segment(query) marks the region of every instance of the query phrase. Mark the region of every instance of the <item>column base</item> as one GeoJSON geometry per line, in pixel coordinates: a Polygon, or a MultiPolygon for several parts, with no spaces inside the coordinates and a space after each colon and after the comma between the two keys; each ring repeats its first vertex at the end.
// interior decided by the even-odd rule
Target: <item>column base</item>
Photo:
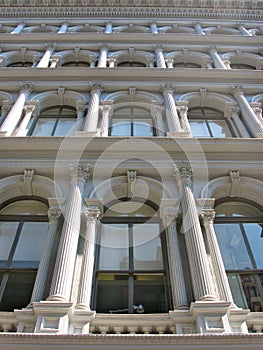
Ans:
{"type": "Polygon", "coordinates": [[[7,131],[0,131],[0,137],[7,137],[7,131]]]}
{"type": "Polygon", "coordinates": [[[96,312],[89,309],[87,305],[81,304],[77,304],[74,309],[70,317],[69,330],[70,333],[79,334],[87,334],[89,333],[90,323],[91,319],[95,317],[96,313],[96,312]]]}

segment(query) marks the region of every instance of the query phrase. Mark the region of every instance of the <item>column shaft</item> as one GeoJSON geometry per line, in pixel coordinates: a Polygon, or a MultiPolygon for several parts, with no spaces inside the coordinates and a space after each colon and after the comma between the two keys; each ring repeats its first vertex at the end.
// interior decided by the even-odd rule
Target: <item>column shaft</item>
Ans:
{"type": "Polygon", "coordinates": [[[71,176],[71,185],[63,227],[58,250],[56,263],[53,276],[49,300],[56,300],[69,301],[75,264],[76,255],[79,235],[81,217],[82,195],[85,182],[88,176],[88,171],[79,166],[70,168],[71,176]]]}
{"type": "Polygon", "coordinates": [[[105,45],[104,45],[101,47],[99,59],[97,67],[106,67],[107,63],[107,59],[108,47],[105,45]]]}
{"type": "Polygon", "coordinates": [[[155,22],[152,22],[151,25],[151,33],[154,34],[158,34],[158,28],[155,22]]]}
{"type": "Polygon", "coordinates": [[[85,123],[84,128],[85,131],[93,132],[97,132],[98,122],[99,113],[98,115],[99,109],[99,103],[101,92],[101,88],[94,88],[91,92],[91,96],[88,109],[88,113],[87,114],[85,123]]]}
{"type": "Polygon", "coordinates": [[[191,188],[192,180],[192,172],[187,168],[175,169],[175,174],[177,179],[178,185],[181,191],[181,202],[183,214],[183,231],[185,235],[185,239],[189,261],[190,269],[195,300],[214,300],[216,299],[214,287],[204,242],[200,223],[193,193],[191,188]]]}
{"type": "Polygon", "coordinates": [[[112,33],[112,23],[111,22],[107,22],[105,28],[105,33],[109,34],[112,33]]]}
{"type": "Polygon", "coordinates": [[[197,33],[198,34],[205,35],[205,33],[202,28],[200,24],[198,23],[195,24],[195,29],[197,33]]]}
{"type": "Polygon", "coordinates": [[[213,224],[215,214],[214,210],[204,209],[201,214],[201,216],[206,233],[207,237],[207,240],[215,275],[217,282],[219,294],[222,301],[228,301],[233,303],[232,293],[229,285],[227,276],[225,270],[224,265],[219,247],[216,235],[213,224]]]}
{"type": "Polygon", "coordinates": [[[50,266],[52,251],[58,226],[59,220],[61,213],[60,209],[57,207],[51,207],[49,211],[48,210],[49,224],[47,234],[44,247],[37,274],[33,290],[31,298],[31,303],[38,301],[43,300],[48,274],[50,266]]]}
{"type": "Polygon", "coordinates": [[[166,113],[169,130],[169,132],[173,133],[182,131],[178,115],[175,103],[173,96],[172,90],[168,89],[166,89],[163,91],[164,99],[165,97],[166,113]]]}
{"type": "Polygon", "coordinates": [[[90,310],[91,295],[92,287],[92,282],[94,266],[95,253],[96,227],[97,219],[100,213],[99,208],[88,208],[85,214],[86,216],[86,230],[84,246],[83,251],[83,258],[81,274],[81,279],[79,287],[77,302],[77,306],[76,307],[80,308],[84,308],[90,310]]]}
{"type": "Polygon", "coordinates": [[[24,107],[25,111],[25,114],[21,123],[17,131],[16,132],[15,136],[26,136],[28,132],[28,131],[27,127],[29,123],[32,116],[32,114],[36,106],[30,105],[24,107]]]}
{"type": "Polygon", "coordinates": [[[5,132],[5,135],[8,136],[12,135],[13,131],[15,130],[16,126],[19,121],[21,117],[26,100],[31,92],[31,88],[27,88],[22,90],[21,90],[14,104],[9,112],[6,117],[1,127],[1,132],[5,132]]]}
{"type": "Polygon", "coordinates": [[[227,68],[224,63],[220,56],[215,48],[211,48],[210,50],[210,54],[212,57],[215,67],[215,68],[226,69],[227,69],[227,68]]]}
{"type": "Polygon", "coordinates": [[[108,105],[103,105],[102,110],[102,114],[101,131],[101,136],[108,136],[109,126],[109,117],[111,109],[111,105],[110,104],[108,105]]]}
{"type": "Polygon", "coordinates": [[[253,137],[262,137],[263,135],[263,125],[248,102],[243,92],[239,89],[233,89],[233,94],[237,100],[239,104],[242,111],[242,115],[245,121],[246,125],[250,131],[253,137]]]}
{"type": "Polygon", "coordinates": [[[48,47],[45,52],[41,59],[37,65],[36,67],[39,68],[47,68],[49,65],[50,59],[53,52],[53,48],[49,47],[48,47]]]}
{"type": "Polygon", "coordinates": [[[152,110],[152,114],[154,118],[156,124],[155,128],[158,136],[165,136],[165,132],[163,120],[162,113],[163,108],[164,107],[160,106],[153,105],[152,110]]]}
{"type": "Polygon", "coordinates": [[[243,26],[245,25],[240,25],[239,28],[240,33],[243,35],[248,36],[252,36],[252,34],[243,26]]]}
{"type": "Polygon", "coordinates": [[[58,32],[58,34],[63,34],[67,32],[68,28],[68,23],[63,23],[60,28],[58,32]]]}
{"type": "Polygon", "coordinates": [[[155,50],[157,63],[157,67],[160,68],[166,68],[166,65],[162,49],[158,47],[155,50]]]}
{"type": "Polygon", "coordinates": [[[24,23],[19,23],[16,28],[12,31],[11,32],[10,34],[20,34],[22,31],[24,27],[24,23]]]}

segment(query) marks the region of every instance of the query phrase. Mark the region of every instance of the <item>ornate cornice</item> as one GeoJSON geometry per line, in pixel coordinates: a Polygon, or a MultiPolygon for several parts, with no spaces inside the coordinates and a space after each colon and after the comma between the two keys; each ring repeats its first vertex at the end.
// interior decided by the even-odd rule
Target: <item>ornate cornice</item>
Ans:
{"type": "Polygon", "coordinates": [[[164,17],[169,18],[173,17],[186,18],[216,18],[220,19],[224,18],[229,19],[247,19],[260,20],[263,16],[263,2],[260,0],[196,0],[0,0],[0,8],[2,17],[38,17],[42,16],[55,17],[70,17],[74,16],[81,17],[86,16],[99,17],[97,16],[116,17],[132,16],[139,17],[164,17]]]}

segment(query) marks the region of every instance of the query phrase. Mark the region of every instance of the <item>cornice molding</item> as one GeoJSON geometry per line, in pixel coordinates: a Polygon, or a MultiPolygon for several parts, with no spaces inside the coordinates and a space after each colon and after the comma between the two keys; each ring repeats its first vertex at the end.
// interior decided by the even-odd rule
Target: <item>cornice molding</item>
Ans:
{"type": "Polygon", "coordinates": [[[137,17],[161,17],[168,18],[175,17],[184,18],[188,17],[192,18],[245,19],[259,20],[263,18],[263,2],[259,0],[162,0],[0,0],[1,18],[7,17],[12,18],[49,16],[47,17],[70,17],[74,16],[79,17],[88,16],[95,17],[99,16],[114,17],[136,16],[137,17]]]}

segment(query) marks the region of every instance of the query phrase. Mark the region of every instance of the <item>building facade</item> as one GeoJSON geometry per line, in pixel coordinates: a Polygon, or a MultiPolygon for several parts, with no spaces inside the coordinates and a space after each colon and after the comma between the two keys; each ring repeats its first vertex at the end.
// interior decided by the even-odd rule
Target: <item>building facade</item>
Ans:
{"type": "Polygon", "coordinates": [[[262,223],[263,199],[262,152],[263,123],[262,118],[263,86],[262,25],[263,7],[262,1],[171,0],[163,1],[129,0],[18,1],[1,1],[0,33],[1,37],[0,70],[1,218],[0,251],[0,347],[13,349],[66,348],[78,349],[155,348],[198,349],[261,348],[263,344],[263,244],[262,223]]]}

